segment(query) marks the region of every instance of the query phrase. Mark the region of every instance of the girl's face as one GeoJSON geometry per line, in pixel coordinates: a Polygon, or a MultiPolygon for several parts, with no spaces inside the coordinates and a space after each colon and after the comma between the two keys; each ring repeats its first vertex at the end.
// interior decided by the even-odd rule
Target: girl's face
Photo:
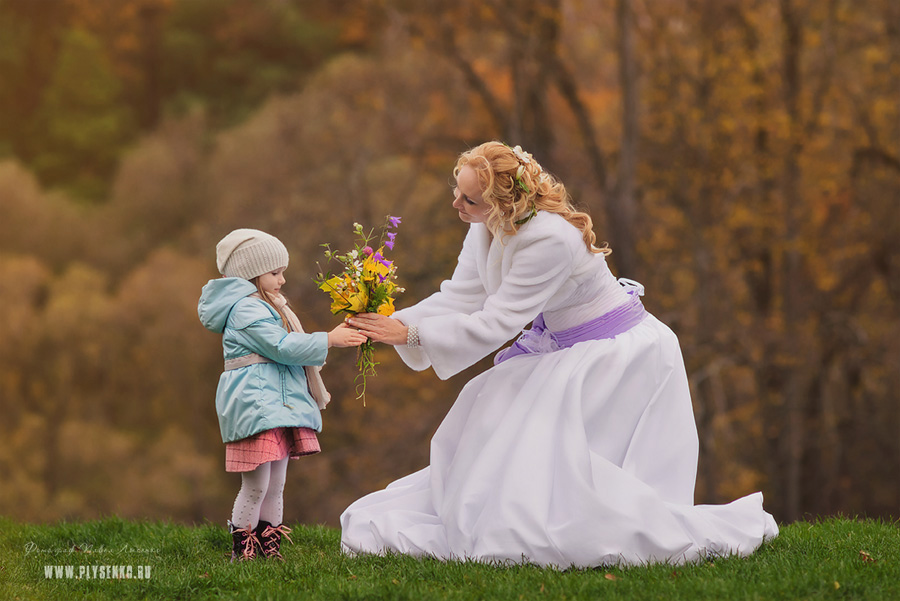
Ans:
{"type": "Polygon", "coordinates": [[[284,275],[285,268],[280,268],[274,271],[260,275],[258,279],[259,284],[262,289],[267,292],[275,295],[280,294],[280,288],[284,285],[285,281],[284,275]]]}
{"type": "Polygon", "coordinates": [[[458,210],[460,219],[467,223],[483,223],[488,206],[482,198],[482,194],[475,170],[468,165],[464,165],[460,170],[457,176],[457,185],[454,191],[454,199],[452,206],[458,210]]]}

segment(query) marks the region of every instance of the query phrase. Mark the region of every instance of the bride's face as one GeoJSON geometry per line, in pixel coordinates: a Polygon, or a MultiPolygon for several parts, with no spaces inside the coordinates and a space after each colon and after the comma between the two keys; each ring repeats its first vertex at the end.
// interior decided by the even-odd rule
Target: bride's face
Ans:
{"type": "Polygon", "coordinates": [[[460,219],[467,223],[484,223],[487,207],[482,198],[482,194],[475,170],[466,164],[460,170],[457,176],[457,185],[454,191],[454,199],[452,206],[458,210],[460,219]]]}

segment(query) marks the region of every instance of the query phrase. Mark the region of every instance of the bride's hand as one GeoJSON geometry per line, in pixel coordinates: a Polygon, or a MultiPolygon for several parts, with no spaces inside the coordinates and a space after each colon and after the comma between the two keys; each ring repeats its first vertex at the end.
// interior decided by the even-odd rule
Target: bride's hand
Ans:
{"type": "Polygon", "coordinates": [[[357,328],[371,340],[392,345],[402,345],[407,343],[408,327],[398,320],[383,315],[371,313],[362,313],[349,318],[346,322],[353,327],[357,328]]]}

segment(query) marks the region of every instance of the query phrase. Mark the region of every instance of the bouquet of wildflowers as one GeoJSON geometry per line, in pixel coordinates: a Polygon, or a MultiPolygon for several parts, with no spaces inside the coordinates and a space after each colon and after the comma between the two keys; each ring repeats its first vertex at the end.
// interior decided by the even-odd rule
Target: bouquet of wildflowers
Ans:
{"type": "MultiPolygon", "coordinates": [[[[326,258],[341,263],[344,271],[336,275],[320,270],[315,279],[319,288],[331,296],[331,312],[336,315],[344,313],[352,316],[361,313],[376,313],[388,316],[394,312],[394,294],[405,291],[396,285],[396,265],[385,257],[385,248],[393,251],[397,229],[401,221],[401,217],[387,216],[381,228],[381,234],[376,244],[378,249],[373,248],[374,228],[367,233],[359,222],[353,225],[356,238],[355,248],[345,253],[334,252],[328,243],[324,244],[326,258]]],[[[379,364],[374,361],[374,342],[368,340],[359,347],[357,362],[359,373],[356,379],[358,398],[362,398],[365,406],[366,377],[376,375],[375,367],[379,364]]]]}

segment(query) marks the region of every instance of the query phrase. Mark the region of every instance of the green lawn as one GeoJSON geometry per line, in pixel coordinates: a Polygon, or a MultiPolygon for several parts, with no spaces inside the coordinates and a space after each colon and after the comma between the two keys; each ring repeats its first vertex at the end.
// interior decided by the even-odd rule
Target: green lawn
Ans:
{"type": "Polygon", "coordinates": [[[769,599],[900,599],[900,524],[869,520],[829,519],[813,523],[797,523],[783,528],[781,535],[747,559],[729,558],[694,565],[560,571],[529,566],[494,566],[481,564],[447,563],[396,556],[347,559],[339,552],[339,530],[296,525],[293,536],[295,543],[284,548],[285,562],[259,561],[229,564],[230,539],[224,527],[210,524],[192,527],[160,523],[132,522],[114,518],[90,522],[31,525],[0,518],[0,599],[311,599],[320,600],[405,599],[417,601],[431,599],[500,600],[553,599],[688,600],[769,599]],[[132,579],[102,578],[101,566],[130,566],[132,579]],[[84,569],[83,578],[65,576],[67,567],[76,577],[84,569]]]}

